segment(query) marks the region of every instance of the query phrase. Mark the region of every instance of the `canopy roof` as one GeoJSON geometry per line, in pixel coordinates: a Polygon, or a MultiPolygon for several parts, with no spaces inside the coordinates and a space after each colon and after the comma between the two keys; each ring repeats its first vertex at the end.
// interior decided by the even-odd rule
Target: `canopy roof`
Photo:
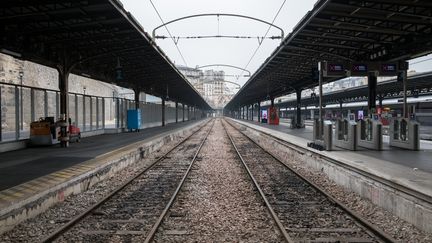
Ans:
{"type": "Polygon", "coordinates": [[[389,0],[319,0],[312,10],[308,12],[281,44],[261,66],[225,107],[233,110],[236,106],[248,104],[291,93],[297,89],[304,89],[316,86],[318,82],[312,78],[312,71],[320,61],[336,62],[347,61],[395,61],[406,60],[432,53],[432,2],[427,0],[410,1],[406,0],[393,1],[389,0]]]}
{"type": "Polygon", "coordinates": [[[56,68],[60,65],[70,67],[72,73],[89,75],[93,78],[108,82],[114,82],[120,86],[137,89],[155,95],[163,97],[168,95],[170,99],[189,105],[194,105],[204,109],[212,109],[201,96],[186,80],[164,53],[160,50],[130,13],[125,10],[120,2],[115,0],[12,0],[7,0],[0,3],[0,51],[18,57],[44,65],[56,68]],[[116,66],[121,66],[122,80],[116,79],[116,66]]]}

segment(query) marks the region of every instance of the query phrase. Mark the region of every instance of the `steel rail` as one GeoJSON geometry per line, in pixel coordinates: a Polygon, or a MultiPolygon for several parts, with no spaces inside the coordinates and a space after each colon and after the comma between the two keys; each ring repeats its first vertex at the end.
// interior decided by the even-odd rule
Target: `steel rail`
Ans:
{"type": "Polygon", "coordinates": [[[281,221],[274,211],[271,205],[255,178],[244,160],[233,140],[226,127],[224,123],[225,119],[224,118],[222,124],[228,137],[229,137],[231,143],[237,154],[237,155],[242,163],[243,166],[247,172],[248,176],[249,176],[260,195],[274,220],[283,236],[288,243],[293,243],[295,242],[289,235],[285,229],[281,221]]]}
{"type": "Polygon", "coordinates": [[[188,140],[194,135],[201,131],[211,121],[209,120],[202,126],[196,131],[191,134],[182,140],[157,159],[149,166],[144,169],[136,175],[131,178],[116,188],[112,191],[106,196],[91,206],[86,210],[80,214],[76,216],[64,225],[43,239],[41,242],[45,243],[48,242],[52,242],[64,233],[66,232],[78,223],[82,219],[91,213],[97,208],[117,194],[130,184],[136,179],[141,176],[161,161],[167,157],[167,155],[173,151],[188,140]]]}
{"type": "Polygon", "coordinates": [[[148,243],[152,241],[159,227],[162,223],[165,217],[170,209],[174,203],[178,195],[194,164],[199,153],[200,153],[201,149],[208,137],[213,128],[215,122],[214,120],[211,127],[209,130],[202,141],[201,142],[194,156],[191,161],[189,166],[182,179],[176,189],[170,200],[159,217],[158,219],[153,226],[150,232],[148,233],[144,243],[148,243]]]}
{"type": "Polygon", "coordinates": [[[269,151],[263,147],[244,133],[244,132],[237,128],[229,122],[224,119],[228,124],[254,144],[260,148],[283,166],[292,172],[297,176],[309,184],[315,189],[326,197],[336,205],[344,211],[354,219],[362,226],[378,237],[384,242],[389,243],[394,243],[398,241],[392,237],[367,220],[357,213],[350,209],[346,206],[340,201],[328,193],[322,188],[307,178],[300,174],[293,168],[291,166],[284,163],[273,153],[269,151]]]}

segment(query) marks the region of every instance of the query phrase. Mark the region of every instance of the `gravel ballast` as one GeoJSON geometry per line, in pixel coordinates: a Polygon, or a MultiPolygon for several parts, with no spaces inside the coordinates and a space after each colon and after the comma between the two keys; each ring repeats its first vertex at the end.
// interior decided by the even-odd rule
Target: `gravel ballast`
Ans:
{"type": "Polygon", "coordinates": [[[266,208],[237,157],[223,128],[220,120],[218,120],[203,147],[177,199],[155,237],[155,242],[280,242],[284,241],[266,208]]]}

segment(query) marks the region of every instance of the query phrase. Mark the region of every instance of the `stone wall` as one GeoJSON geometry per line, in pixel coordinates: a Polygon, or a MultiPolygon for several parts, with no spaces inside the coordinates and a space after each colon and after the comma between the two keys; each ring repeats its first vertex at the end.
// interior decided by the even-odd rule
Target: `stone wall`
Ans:
{"type": "MultiPolygon", "coordinates": [[[[55,69],[27,61],[20,60],[10,56],[0,53],[0,83],[20,84],[21,82],[19,75],[21,69],[23,72],[22,85],[59,91],[58,73],[55,69]]],[[[69,92],[90,95],[106,97],[117,97],[130,99],[134,99],[133,90],[123,88],[112,84],[106,83],[93,79],[72,74],[69,77],[69,92]]],[[[15,131],[15,89],[11,86],[1,85],[1,125],[4,132],[15,131]]],[[[23,103],[26,108],[30,100],[30,92],[26,89],[23,93],[23,103]]],[[[56,110],[56,102],[48,102],[48,110],[52,111],[56,110]]],[[[28,109],[24,108],[26,113],[28,109]]]]}

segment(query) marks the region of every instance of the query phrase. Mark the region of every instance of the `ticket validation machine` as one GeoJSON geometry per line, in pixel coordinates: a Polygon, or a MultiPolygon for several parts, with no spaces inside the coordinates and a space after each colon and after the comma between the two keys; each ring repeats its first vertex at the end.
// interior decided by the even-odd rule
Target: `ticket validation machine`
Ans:
{"type": "Polygon", "coordinates": [[[358,138],[357,140],[358,146],[374,150],[382,150],[383,148],[382,125],[382,124],[379,120],[370,118],[366,118],[359,120],[357,123],[357,130],[358,138]]]}
{"type": "Polygon", "coordinates": [[[348,118],[340,119],[339,118],[336,122],[336,135],[334,143],[335,143],[335,146],[346,149],[355,151],[356,149],[357,151],[357,124],[355,121],[355,115],[351,113],[351,114],[348,115],[348,118]]]}
{"type": "Polygon", "coordinates": [[[333,142],[333,125],[331,121],[327,120],[321,121],[323,120],[315,119],[313,125],[313,143],[309,143],[308,146],[311,147],[321,150],[325,150],[330,151],[332,150],[333,142]]]}
{"type": "Polygon", "coordinates": [[[419,125],[419,123],[415,121],[412,121],[406,118],[395,118],[391,120],[390,127],[390,134],[389,132],[390,139],[390,146],[397,147],[410,150],[419,150],[420,148],[419,125]]]}
{"type": "Polygon", "coordinates": [[[288,118],[288,127],[291,129],[301,128],[305,128],[304,120],[302,119],[301,118],[301,122],[299,125],[297,122],[297,116],[293,116],[288,118]]]}

